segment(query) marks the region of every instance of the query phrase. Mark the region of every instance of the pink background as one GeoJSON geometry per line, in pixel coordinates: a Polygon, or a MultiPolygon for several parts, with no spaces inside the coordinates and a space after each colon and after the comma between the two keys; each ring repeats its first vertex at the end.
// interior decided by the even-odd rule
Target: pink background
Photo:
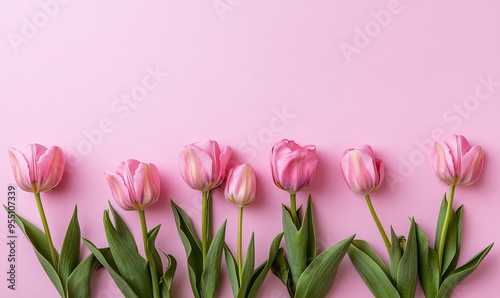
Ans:
{"type": "MultiPolygon", "coordinates": [[[[78,204],[82,235],[101,247],[106,245],[101,216],[111,195],[103,174],[128,157],[156,164],[161,172],[162,200],[146,211],[149,227],[162,223],[157,247],[176,256],[179,263],[173,290],[175,297],[191,297],[184,250],[176,231],[169,202],[172,198],[191,215],[198,229],[200,221],[200,194],[181,181],[176,158],[183,145],[211,138],[234,149],[233,163],[251,162],[258,175],[258,195],[254,204],[245,209],[244,242],[245,247],[252,231],[256,232],[257,262],[264,261],[272,238],[281,231],[281,203],[288,203],[287,194],[273,186],[268,159],[272,144],[286,137],[302,145],[316,144],[320,161],[317,177],[308,190],[313,194],[319,247],[323,249],[354,233],[366,240],[387,260],[382,242],[362,197],[350,191],[341,177],[339,160],[344,149],[370,144],[386,166],[389,177],[371,198],[386,230],[392,224],[399,235],[408,233],[409,216],[414,216],[428,235],[433,235],[440,200],[447,187],[433,177],[426,155],[431,140],[457,132],[483,148],[487,159],[481,179],[473,186],[457,189],[456,204],[465,204],[461,264],[492,242],[499,242],[499,200],[500,143],[498,139],[500,100],[500,5],[498,1],[349,1],[254,1],[232,0],[198,1],[69,1],[0,1],[0,88],[1,108],[0,181],[3,205],[6,201],[7,185],[14,183],[7,154],[8,147],[21,148],[30,142],[60,146],[67,152],[68,164],[61,186],[42,197],[56,246],[60,247],[74,204],[78,204]],[[149,74],[157,69],[156,80],[149,74]]],[[[6,214],[0,213],[0,297],[54,297],[58,295],[18,228],[17,291],[7,290],[6,214]]],[[[457,288],[454,297],[498,297],[500,254],[496,245],[480,267],[457,288]]],[[[330,297],[372,297],[346,256],[340,268],[330,297]]],[[[227,243],[236,250],[237,208],[223,198],[221,190],[214,191],[215,228],[228,218],[227,243]]],[[[93,297],[122,297],[104,269],[93,279],[93,297]]],[[[32,194],[18,190],[17,211],[41,226],[32,194]]],[[[260,292],[260,297],[287,297],[286,288],[270,273],[260,292]]],[[[137,213],[120,211],[141,244],[137,213]]],[[[224,261],[219,297],[231,297],[224,261]]],[[[307,192],[298,194],[298,203],[305,203],[307,192]]],[[[419,289],[416,297],[424,297],[419,289]]]]}

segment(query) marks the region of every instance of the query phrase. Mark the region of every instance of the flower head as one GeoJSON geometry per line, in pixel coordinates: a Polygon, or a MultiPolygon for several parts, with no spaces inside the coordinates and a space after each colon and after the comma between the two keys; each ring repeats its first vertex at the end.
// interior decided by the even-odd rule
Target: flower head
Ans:
{"type": "Polygon", "coordinates": [[[203,191],[207,191],[220,186],[225,178],[227,167],[232,152],[229,146],[226,147],[221,151],[217,142],[210,140],[209,141],[196,143],[185,146],[179,155],[179,167],[182,178],[192,189],[203,191]]]}
{"type": "Polygon", "coordinates": [[[273,146],[270,159],[273,179],[276,186],[293,194],[309,186],[315,176],[318,160],[316,154],[316,147],[313,145],[309,145],[302,147],[293,141],[284,139],[273,146]]]}
{"type": "Polygon", "coordinates": [[[225,196],[227,200],[232,202],[236,204],[237,206],[242,207],[249,205],[253,202],[255,198],[256,186],[256,178],[255,173],[253,169],[248,163],[244,164],[238,165],[230,169],[226,183],[225,188],[225,196]]]}
{"type": "Polygon", "coordinates": [[[480,175],[483,167],[484,155],[481,146],[471,146],[465,137],[458,135],[451,135],[444,141],[439,141],[435,143],[431,151],[430,158],[431,165],[434,175],[440,180],[449,185],[458,185],[467,186],[476,182],[480,175]]]}
{"type": "Polygon", "coordinates": [[[105,176],[109,184],[113,196],[118,205],[125,210],[143,210],[158,200],[160,191],[160,183],[159,174],[157,168],[154,164],[143,163],[133,159],[129,159],[129,160],[121,162],[117,168],[116,172],[105,171],[105,176]]]}
{"type": "Polygon", "coordinates": [[[17,185],[25,191],[38,193],[43,192],[49,192],[57,186],[61,180],[64,172],[65,160],[63,150],[56,146],[47,148],[39,144],[30,144],[20,151],[14,148],[9,148],[10,161],[17,185]]]}
{"type": "Polygon", "coordinates": [[[349,149],[344,152],[341,159],[341,168],[343,176],[346,182],[351,189],[366,196],[377,189],[383,180],[384,176],[384,168],[383,163],[374,156],[372,148],[368,145],[364,145],[359,149],[349,149]]]}

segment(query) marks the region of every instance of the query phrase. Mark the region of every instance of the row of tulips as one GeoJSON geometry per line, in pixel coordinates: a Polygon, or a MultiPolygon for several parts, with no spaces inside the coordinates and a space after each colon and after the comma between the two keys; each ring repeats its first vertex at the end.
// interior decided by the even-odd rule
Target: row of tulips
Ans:
{"type": "MultiPolygon", "coordinates": [[[[290,205],[283,205],[282,212],[283,231],[271,243],[267,260],[255,268],[255,246],[253,233],[245,257],[242,248],[243,209],[254,201],[256,189],[255,173],[249,164],[237,165],[228,170],[232,151],[230,147],[220,148],[215,140],[184,146],[179,156],[179,167],[182,178],[192,189],[200,191],[202,199],[201,236],[196,233],[190,218],[178,205],[171,201],[172,208],[179,236],[185,248],[189,277],[194,298],[216,297],[223,253],[234,297],[255,297],[270,270],[285,284],[290,297],[326,297],[332,286],[340,263],[346,254],[375,297],[414,297],[418,278],[427,298],[450,297],[455,287],[480,264],[492,247],[493,243],[473,257],[462,266],[457,267],[462,237],[461,232],[463,205],[454,210],[453,203],[456,186],[472,185],[480,175],[484,159],[481,147],[471,146],[463,136],[452,135],[447,140],[436,142],[430,156],[431,166],[435,176],[451,187],[443,198],[437,222],[434,246],[430,248],[428,238],[412,217],[408,236],[397,236],[392,227],[388,236],[371,202],[370,194],[378,188],[384,179],[384,164],[376,158],[370,146],[346,150],[341,157],[341,169],[347,185],[354,191],[364,196],[371,214],[386,246],[390,264],[386,265],[366,241],[355,239],[354,235],[337,243],[318,254],[316,247],[313,208],[311,195],[304,211],[296,206],[296,193],[308,187],[314,178],[318,162],[315,146],[300,146],[293,141],[282,140],[272,148],[271,159],[272,176],[276,186],[289,193],[290,205]],[[224,196],[238,207],[238,240],[236,259],[225,241],[225,221],[214,235],[212,231],[212,190],[221,186],[225,179],[224,196]],[[286,250],[279,245],[284,236],[286,250]]],[[[43,231],[19,215],[7,210],[29,240],[44,270],[62,297],[91,297],[90,278],[93,271],[105,267],[125,297],[171,297],[171,288],[177,264],[173,255],[165,254],[168,263],[165,269],[155,243],[161,225],[148,230],[145,209],[159,199],[160,181],[156,165],[132,160],[123,161],[114,172],[106,172],[105,176],[117,205],[128,211],[137,211],[140,219],[145,256],[141,256],[130,229],[112,206],[104,212],[104,226],[109,247],[98,248],[89,240],[81,238],[76,205],[60,251],[54,247],[40,194],[51,191],[58,185],[63,175],[65,162],[62,150],[58,147],[47,148],[38,144],[31,144],[21,151],[13,148],[9,150],[14,177],[19,187],[25,191],[34,193],[43,227],[43,231]],[[92,253],[80,261],[81,240],[92,253]]]]}

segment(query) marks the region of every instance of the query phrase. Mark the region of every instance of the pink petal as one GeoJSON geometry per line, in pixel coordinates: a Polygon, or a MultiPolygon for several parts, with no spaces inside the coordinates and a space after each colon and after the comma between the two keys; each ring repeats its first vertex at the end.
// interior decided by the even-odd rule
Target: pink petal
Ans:
{"type": "Polygon", "coordinates": [[[450,185],[455,183],[456,172],[455,171],[454,159],[451,150],[446,143],[442,141],[437,141],[433,147],[430,154],[431,167],[435,176],[442,181],[450,185]]]}
{"type": "Polygon", "coordinates": [[[115,200],[120,207],[125,210],[135,210],[135,207],[129,196],[129,192],[122,177],[118,174],[113,172],[105,172],[105,176],[111,189],[112,195],[115,200]]]}
{"type": "Polygon", "coordinates": [[[461,168],[462,172],[460,174],[460,181],[456,184],[459,185],[467,186],[476,182],[480,175],[482,170],[484,159],[484,155],[481,146],[474,146],[462,157],[462,163],[461,168]]]}
{"type": "Polygon", "coordinates": [[[34,192],[31,180],[29,175],[29,171],[28,162],[22,152],[14,148],[10,148],[8,151],[9,153],[12,169],[17,185],[23,190],[29,192],[34,192]]]}
{"type": "MultiPolygon", "coordinates": [[[[64,154],[61,148],[55,146],[49,148],[41,155],[37,159],[37,166],[35,174],[36,179],[38,186],[38,192],[46,192],[50,191],[57,186],[60,182],[62,178],[64,172],[65,160],[64,154]]],[[[42,152],[39,149],[38,152],[42,152]]]]}
{"type": "Polygon", "coordinates": [[[212,159],[208,153],[199,147],[194,145],[185,146],[179,157],[179,166],[182,178],[192,188],[196,190],[205,191],[209,190],[211,179],[212,181],[212,159]]]}

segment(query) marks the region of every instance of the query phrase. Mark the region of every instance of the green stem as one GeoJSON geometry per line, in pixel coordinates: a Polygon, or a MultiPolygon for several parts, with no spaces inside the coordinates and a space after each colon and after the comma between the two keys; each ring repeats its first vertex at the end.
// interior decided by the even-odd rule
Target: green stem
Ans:
{"type": "Polygon", "coordinates": [[[243,211],[243,207],[239,207],[238,214],[238,259],[239,279],[240,285],[242,284],[242,280],[243,276],[242,277],[243,272],[242,249],[242,229],[243,211]]]}
{"type": "Polygon", "coordinates": [[[148,236],[146,220],[144,210],[138,210],[139,213],[142,231],[143,241],[144,247],[144,251],[149,262],[150,271],[151,275],[153,289],[154,297],[156,298],[160,298],[159,284],[156,266],[154,263],[154,260],[149,260],[150,256],[148,247],[148,236]]]}
{"type": "Polygon", "coordinates": [[[208,206],[209,202],[209,195],[208,191],[203,191],[202,194],[202,249],[203,267],[204,269],[206,263],[207,253],[208,255],[209,237],[208,232],[210,227],[208,214],[209,210],[210,207],[208,206]]]}
{"type": "Polygon", "coordinates": [[[453,204],[455,188],[457,186],[453,185],[450,185],[450,194],[444,223],[441,234],[440,241],[438,249],[438,263],[440,271],[441,271],[442,267],[443,255],[446,239],[448,229],[450,220],[451,218],[451,213],[453,213],[453,204]]]}
{"type": "Polygon", "coordinates": [[[365,198],[373,218],[382,237],[388,252],[390,255],[391,246],[390,242],[384,229],[374,209],[369,195],[366,195],[365,198]]]}
{"type": "Polygon", "coordinates": [[[292,219],[298,230],[300,227],[297,214],[296,203],[296,193],[290,193],[290,207],[292,219]]]}
{"type": "Polygon", "coordinates": [[[42,222],[47,242],[49,246],[51,256],[52,260],[52,264],[57,273],[58,271],[58,260],[56,251],[54,246],[45,214],[41,200],[40,194],[39,192],[35,192],[36,204],[37,202],[38,209],[42,222]]]}

